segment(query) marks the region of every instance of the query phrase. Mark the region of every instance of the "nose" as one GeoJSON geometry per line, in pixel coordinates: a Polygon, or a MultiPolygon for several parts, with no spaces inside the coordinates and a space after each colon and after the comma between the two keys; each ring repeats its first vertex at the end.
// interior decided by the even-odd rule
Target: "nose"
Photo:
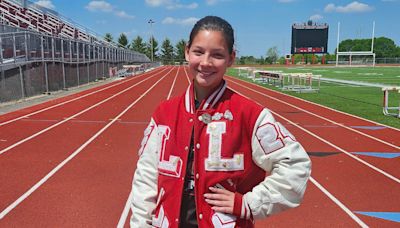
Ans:
{"type": "Polygon", "coordinates": [[[212,61],[210,57],[211,56],[207,54],[205,55],[204,55],[200,63],[200,65],[205,66],[210,66],[212,65],[212,61]]]}

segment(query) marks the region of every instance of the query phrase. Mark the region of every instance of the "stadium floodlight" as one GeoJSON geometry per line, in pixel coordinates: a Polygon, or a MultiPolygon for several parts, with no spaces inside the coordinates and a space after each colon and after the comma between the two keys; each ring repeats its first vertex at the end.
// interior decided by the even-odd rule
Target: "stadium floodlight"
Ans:
{"type": "Polygon", "coordinates": [[[147,22],[150,24],[151,34],[151,39],[150,37],[151,45],[151,60],[153,63],[154,59],[153,59],[154,57],[154,53],[153,38],[154,40],[153,35],[152,28],[152,24],[156,23],[155,22],[155,21],[151,19],[147,22]]]}

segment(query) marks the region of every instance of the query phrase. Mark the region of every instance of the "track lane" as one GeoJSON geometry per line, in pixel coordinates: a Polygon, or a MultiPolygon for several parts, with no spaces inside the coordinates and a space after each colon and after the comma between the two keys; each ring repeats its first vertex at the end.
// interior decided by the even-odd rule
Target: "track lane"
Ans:
{"type": "MultiPolygon", "coordinates": [[[[1,157],[0,164],[4,171],[0,177],[0,182],[13,188],[7,190],[2,188],[1,192],[2,198],[0,202],[0,210],[2,210],[14,200],[36,182],[63,160],[81,145],[82,145],[96,132],[107,124],[108,125],[113,116],[108,116],[104,124],[85,125],[74,123],[68,123],[60,127],[53,130],[47,134],[40,135],[39,137],[28,144],[24,144],[14,150],[13,153],[9,153],[1,157]],[[28,165],[32,163],[36,165],[28,165]],[[13,175],[5,175],[11,173],[13,175]],[[52,152],[57,151],[57,153],[52,152]]],[[[140,89],[134,91],[130,91],[130,95],[125,97],[130,98],[130,102],[132,102],[144,93],[149,87],[153,86],[157,79],[160,80],[158,76],[152,80],[148,80],[140,89]]],[[[106,111],[108,106],[103,106],[106,111]]],[[[99,112],[93,112],[94,116],[99,112]]]]}
{"type": "MultiPolygon", "coordinates": [[[[43,103],[34,105],[18,110],[4,114],[0,115],[0,126],[6,125],[12,123],[21,119],[28,118],[33,115],[47,111],[52,109],[66,104],[86,97],[94,94],[111,88],[117,86],[122,85],[138,78],[146,77],[151,72],[145,72],[145,73],[131,77],[127,78],[126,80],[118,81],[112,81],[106,84],[98,86],[73,94],[54,99],[43,103]]],[[[165,70],[165,67],[160,67],[160,68],[152,70],[152,72],[162,71],[165,70]]]]}
{"type": "Polygon", "coordinates": [[[243,85],[239,84],[228,79],[229,86],[240,91],[246,91],[244,95],[251,97],[272,110],[273,111],[280,114],[285,117],[290,119],[301,126],[305,129],[313,133],[335,145],[341,151],[346,153],[357,160],[360,160],[379,169],[385,175],[397,182],[400,183],[400,170],[395,167],[398,165],[398,159],[380,159],[354,155],[349,152],[366,152],[370,151],[375,152],[397,152],[396,149],[380,142],[356,133],[340,126],[334,125],[319,118],[315,118],[304,111],[307,107],[303,104],[300,111],[296,106],[290,106],[285,102],[280,102],[286,99],[282,94],[278,99],[273,99],[268,95],[264,95],[265,91],[259,88],[259,91],[247,86],[247,82],[243,85]]]}
{"type": "MultiPolygon", "coordinates": [[[[15,126],[8,125],[3,127],[9,130],[2,133],[4,134],[0,150],[0,156],[5,153],[17,146],[30,140],[71,120],[75,119],[81,115],[88,112],[104,103],[109,101],[136,87],[136,88],[144,82],[159,74],[163,74],[162,73],[155,74],[146,78],[146,77],[139,81],[132,81],[136,84],[129,84],[125,87],[120,88],[120,90],[114,91],[110,94],[103,95],[100,99],[94,97],[95,101],[80,101],[86,105],[82,106],[78,105],[79,109],[71,115],[67,116],[64,115],[64,110],[69,110],[69,103],[67,106],[63,106],[61,110],[53,111],[57,114],[50,114],[50,115],[57,116],[58,120],[53,120],[47,117],[43,117],[43,115],[49,115],[48,113],[38,114],[45,120],[49,120],[51,121],[32,121],[41,127],[45,126],[39,130],[35,128],[28,128],[32,126],[30,125],[24,128],[19,127],[17,132],[15,126]]],[[[93,97],[87,98],[92,99],[93,97]]]]}
{"type": "Polygon", "coordinates": [[[169,76],[153,86],[155,86],[132,107],[120,117],[121,121],[117,121],[91,143],[73,160],[68,164],[18,207],[4,220],[9,225],[36,224],[41,221],[45,221],[47,226],[57,226],[66,222],[70,227],[83,226],[90,224],[97,226],[114,227],[118,221],[120,210],[126,200],[125,196],[129,193],[137,156],[137,149],[145,127],[147,123],[143,123],[141,119],[137,119],[136,110],[146,109],[148,114],[158,104],[154,101],[167,93],[166,85],[171,85],[173,77],[170,76],[176,72],[172,72],[169,76]],[[36,212],[34,217],[29,209],[36,206],[41,213],[36,212]],[[59,208],[66,208],[70,213],[65,213],[61,218],[59,208]],[[23,218],[16,223],[13,215],[23,218]],[[53,220],[46,220],[46,216],[52,216],[53,220]],[[63,183],[72,183],[67,185],[63,183]]]}

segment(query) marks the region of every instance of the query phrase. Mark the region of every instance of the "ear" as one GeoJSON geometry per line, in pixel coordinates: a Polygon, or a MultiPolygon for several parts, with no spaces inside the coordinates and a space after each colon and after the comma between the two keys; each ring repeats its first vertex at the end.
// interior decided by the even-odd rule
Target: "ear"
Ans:
{"type": "Polygon", "coordinates": [[[233,49],[232,54],[230,54],[229,58],[228,67],[232,66],[235,60],[236,56],[236,51],[234,50],[233,49]]]}
{"type": "Polygon", "coordinates": [[[185,46],[185,59],[188,63],[189,61],[189,47],[187,46],[185,46]]]}

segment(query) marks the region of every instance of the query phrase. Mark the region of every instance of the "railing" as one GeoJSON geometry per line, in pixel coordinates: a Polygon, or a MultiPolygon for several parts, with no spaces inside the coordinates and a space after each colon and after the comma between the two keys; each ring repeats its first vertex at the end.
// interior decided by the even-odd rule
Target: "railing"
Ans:
{"type": "Polygon", "coordinates": [[[143,54],[125,49],[102,45],[98,43],[92,43],[47,35],[31,31],[25,31],[0,25],[0,102],[10,101],[47,93],[72,87],[78,86],[109,77],[109,68],[114,67],[121,70],[123,65],[128,64],[143,64],[150,67],[150,60],[143,54]]]}

